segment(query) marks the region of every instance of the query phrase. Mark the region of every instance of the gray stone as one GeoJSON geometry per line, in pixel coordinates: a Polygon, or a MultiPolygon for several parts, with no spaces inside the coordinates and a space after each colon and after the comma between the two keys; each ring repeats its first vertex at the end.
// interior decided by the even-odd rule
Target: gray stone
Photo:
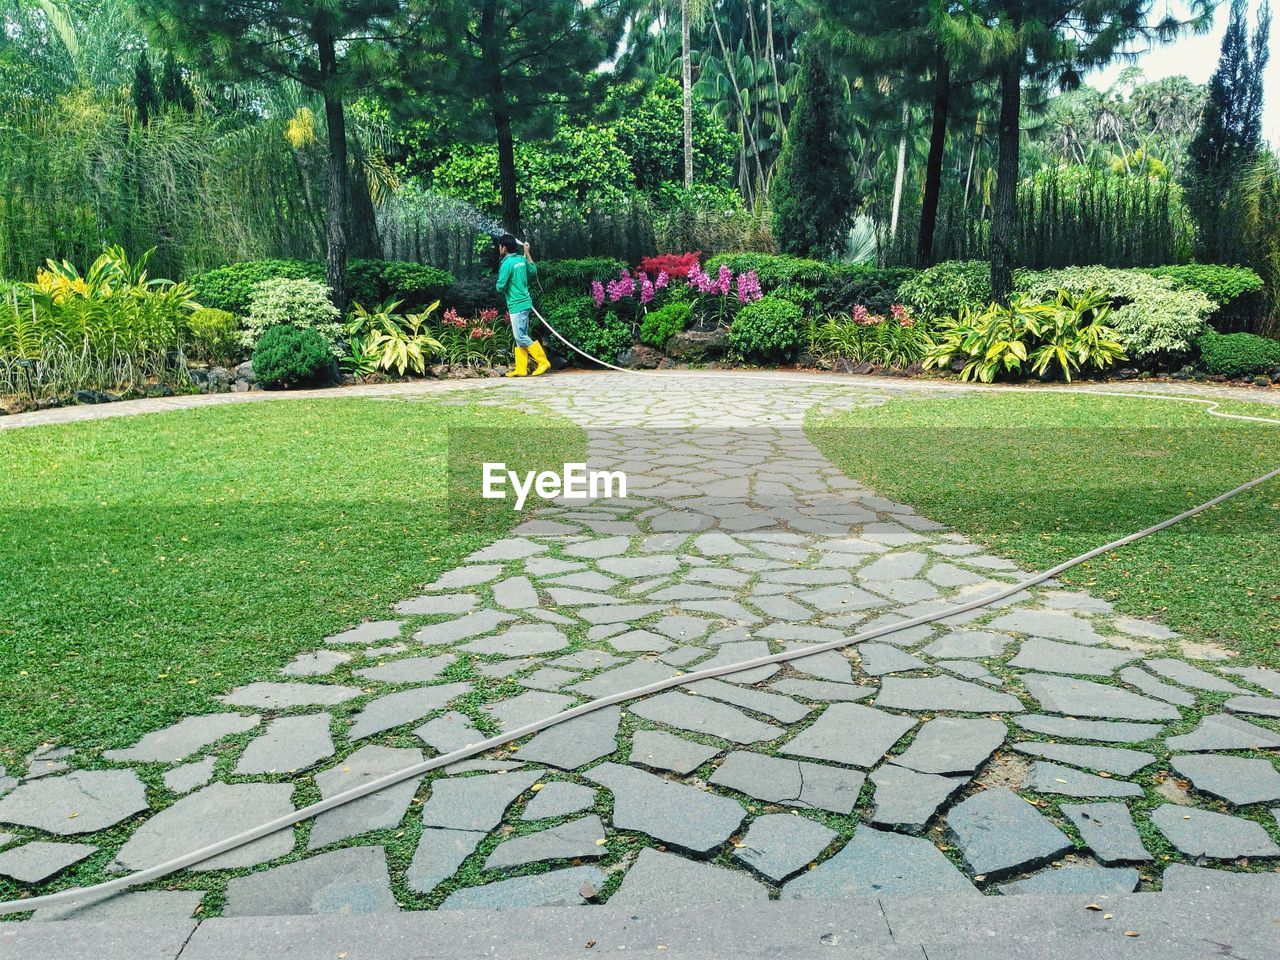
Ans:
{"type": "Polygon", "coordinates": [[[484,869],[506,869],[549,860],[597,860],[606,852],[601,842],[605,837],[603,824],[597,816],[591,815],[501,843],[487,859],[484,869]]]}
{"type": "Polygon", "coordinates": [[[523,761],[539,762],[567,770],[573,770],[617,751],[617,735],[620,724],[621,710],[619,706],[610,706],[563,722],[539,733],[516,751],[516,757],[523,761]]]}
{"type": "Polygon", "coordinates": [[[781,752],[791,755],[869,768],[875,765],[909,729],[915,726],[916,720],[858,704],[834,703],[825,710],[816,722],[782,747],[781,752]]]}
{"type": "Polygon", "coordinates": [[[584,607],[578,611],[578,615],[587,622],[595,625],[625,623],[633,623],[661,610],[662,606],[655,604],[617,604],[606,606],[584,607]]]}
{"type": "Polygon", "coordinates": [[[1119,669],[1139,658],[1141,654],[1135,651],[1085,647],[1079,645],[1038,638],[1031,638],[1024,642],[1015,657],[1008,662],[1010,667],[1052,673],[1075,675],[1111,676],[1119,669]]]}
{"type": "Polygon", "coordinates": [[[939,668],[956,674],[967,679],[980,681],[995,686],[1003,685],[1003,681],[989,673],[986,669],[979,664],[970,661],[960,660],[939,660],[934,664],[939,668]]]}
{"type": "Polygon", "coordinates": [[[891,763],[880,766],[870,777],[875,787],[875,804],[871,819],[873,824],[912,833],[921,833],[939,809],[960,791],[969,782],[967,777],[948,777],[921,773],[891,763]]]}
{"type": "Polygon", "coordinates": [[[308,706],[334,706],[362,696],[364,692],[360,688],[333,684],[312,683],[260,682],[240,687],[218,698],[224,704],[274,710],[308,706]]]}
{"type": "Polygon", "coordinates": [[[391,891],[385,849],[366,846],[339,850],[246,876],[234,877],[227,883],[224,916],[300,916],[304,915],[394,913],[400,910],[391,891]]]}
{"type": "Polygon", "coordinates": [[[692,662],[707,655],[708,651],[699,647],[679,647],[663,653],[658,656],[659,660],[670,665],[680,667],[686,666],[692,662]]]}
{"type": "Polygon", "coordinates": [[[440,909],[456,909],[479,910],[528,908],[547,906],[577,906],[586,903],[583,890],[598,891],[605,881],[605,874],[593,867],[582,866],[531,876],[512,878],[481,886],[457,890],[448,896],[442,904],[440,909]]]}
{"type": "Polygon", "coordinates": [[[1161,733],[1164,725],[1156,724],[1087,720],[1031,714],[1024,714],[1012,718],[1016,724],[1026,730],[1056,737],[1091,740],[1114,743],[1136,743],[1151,739],[1161,733]]]}
{"type": "Polygon", "coordinates": [[[900,553],[890,553],[876,560],[858,572],[859,578],[865,581],[889,581],[912,577],[919,573],[928,559],[925,554],[912,551],[900,553]]]}
{"type": "Polygon", "coordinates": [[[647,630],[639,629],[625,632],[609,639],[609,644],[617,650],[628,653],[649,652],[661,652],[671,649],[674,644],[669,639],[647,630]]]}
{"type": "Polygon", "coordinates": [[[521,576],[511,578],[497,582],[492,587],[494,600],[498,605],[513,610],[523,610],[539,607],[539,599],[537,593],[528,577],[521,576]]]}
{"type": "Polygon", "coordinates": [[[547,551],[549,547],[521,538],[507,538],[496,541],[492,544],[473,553],[467,558],[467,562],[485,562],[496,561],[501,562],[524,559],[547,551]]]}
{"type": "Polygon", "coordinates": [[[432,782],[430,795],[422,810],[424,826],[487,833],[500,823],[508,807],[538,780],[540,771],[516,771],[514,772],[442,779],[432,782]]]}
{"type": "Polygon", "coordinates": [[[719,903],[738,904],[769,899],[767,888],[741,872],[689,860],[682,857],[644,847],[624,878],[622,884],[609,901],[610,905],[646,908],[683,907],[719,903]]]}
{"type": "Polygon", "coordinates": [[[817,701],[832,702],[839,701],[852,702],[864,699],[876,692],[877,687],[857,685],[832,681],[813,680],[785,677],[775,681],[770,685],[773,690],[805,699],[817,701]]]}
{"type": "Polygon", "coordinates": [[[281,717],[272,722],[265,731],[249,744],[234,771],[242,775],[274,773],[290,773],[307,768],[333,755],[334,746],[330,733],[330,716],[326,713],[312,715],[281,717]]]}
{"type": "Polygon", "coordinates": [[[1120,797],[1143,796],[1143,789],[1136,784],[1098,776],[1074,769],[1043,761],[1033,763],[1026,777],[1023,787],[1040,793],[1062,795],[1074,797],[1120,797]]]}
{"type": "Polygon", "coordinates": [[[642,718],[736,743],[745,744],[775,739],[784,732],[781,728],[759,721],[728,705],[682,693],[667,692],[633,703],[629,711],[642,718]]]}
{"type": "Polygon", "coordinates": [[[1062,894],[1116,894],[1131,893],[1137,889],[1140,878],[1137,869],[1122,867],[1108,867],[1075,866],[1053,869],[1048,869],[1024,879],[1001,885],[998,890],[1005,895],[1062,894]]]}
{"type": "Polygon", "coordinates": [[[1260,687],[1280,697],[1280,671],[1257,667],[1222,667],[1222,672],[1232,674],[1256,686],[1260,687]]]}
{"type": "Polygon", "coordinates": [[[1011,637],[976,630],[962,630],[945,633],[922,650],[925,655],[942,658],[971,658],[976,659],[1000,657],[1007,646],[1014,641],[1011,637]]]}
{"type": "Polygon", "coordinates": [[[383,696],[368,703],[361,712],[354,717],[348,735],[351,740],[359,740],[421,719],[429,714],[442,709],[454,698],[470,692],[472,686],[464,681],[439,685],[414,688],[383,696]]]}
{"type": "Polygon", "coordinates": [[[1122,776],[1129,776],[1156,761],[1154,755],[1135,750],[1026,741],[1014,744],[1013,749],[1020,753],[1122,776]]]}
{"type": "Polygon", "coordinates": [[[638,770],[611,763],[604,763],[587,772],[586,776],[610,790],[614,797],[613,824],[617,829],[643,832],[661,842],[699,853],[706,853],[723,843],[738,827],[745,816],[745,810],[733,800],[712,795],[696,788],[672,782],[638,770]]]}
{"type": "Polygon", "coordinates": [[[1145,848],[1127,807],[1124,803],[1114,801],[1083,804],[1062,804],[1060,810],[1076,827],[1085,843],[1103,865],[1149,862],[1154,858],[1145,848]]]}
{"type": "Polygon", "coordinates": [[[735,705],[759,714],[763,714],[783,723],[795,723],[812,713],[812,708],[803,706],[784,696],[724,682],[717,679],[708,679],[690,684],[685,688],[696,694],[735,705]]]}
{"type": "Polygon", "coordinates": [[[394,608],[395,612],[407,616],[425,615],[430,616],[456,615],[472,611],[478,603],[478,598],[470,594],[434,594],[408,599],[397,603],[394,608]]]}
{"type": "Polygon", "coordinates": [[[580,675],[572,671],[548,667],[544,667],[525,677],[518,678],[521,685],[537,690],[550,691],[558,690],[567,684],[580,679],[580,675]]]}
{"type": "Polygon", "coordinates": [[[849,684],[853,677],[853,664],[838,651],[831,650],[790,661],[789,666],[792,670],[820,680],[849,684]]]}
{"type": "Polygon", "coordinates": [[[673,615],[662,618],[651,626],[654,630],[672,639],[687,642],[696,640],[705,635],[711,624],[706,618],[683,615],[673,615]]]}
{"type": "Polygon", "coordinates": [[[378,666],[356,670],[355,675],[378,682],[393,684],[426,684],[437,680],[456,659],[451,654],[425,657],[414,657],[392,661],[378,666]]]}
{"type": "Polygon", "coordinates": [[[1119,677],[1124,682],[1135,687],[1147,695],[1166,702],[1186,707],[1194,706],[1196,699],[1195,695],[1181,688],[1164,683],[1148,673],[1134,666],[1120,671],[1119,677]]]}
{"type": "Polygon", "coordinates": [[[405,881],[409,888],[421,893],[428,893],[441,883],[453,876],[464,861],[474,852],[486,835],[484,831],[476,831],[428,827],[423,829],[415,854],[405,875],[405,881]]]}
{"type": "Polygon", "coordinates": [[[1227,700],[1224,706],[1227,711],[1245,713],[1274,718],[1280,718],[1280,698],[1267,698],[1255,696],[1237,696],[1227,700]]]}
{"type": "Polygon", "coordinates": [[[863,643],[856,648],[864,672],[872,676],[880,676],[893,673],[924,669],[930,666],[924,661],[891,645],[879,643],[863,643]]]}
{"type": "Polygon", "coordinates": [[[809,819],[796,815],[774,814],[759,817],[753,821],[741,844],[735,851],[734,856],[775,883],[781,883],[818,858],[836,836],[836,832],[809,819]]]}
{"type": "Polygon", "coordinates": [[[874,701],[877,706],[918,711],[1003,712],[1018,712],[1024,709],[1020,701],[1014,696],[951,677],[905,678],[891,677],[883,681],[881,691],[874,701]]]}
{"type": "Polygon", "coordinates": [[[559,713],[573,706],[575,702],[574,698],[564,695],[538,691],[529,691],[512,698],[486,705],[484,709],[493,716],[503,731],[509,731],[544,719],[559,713]]]}
{"type": "Polygon", "coordinates": [[[279,672],[289,676],[318,676],[329,675],[338,667],[352,659],[352,655],[328,650],[321,650],[316,652],[299,654],[279,672]]]}
{"type": "Polygon", "coordinates": [[[852,812],[865,781],[864,775],[854,771],[823,765],[740,751],[729,754],[710,779],[710,783],[732,789],[766,802],[808,808],[821,809],[846,815],[852,812]]]}
{"type": "Polygon", "coordinates": [[[668,575],[679,569],[681,564],[679,557],[668,555],[654,555],[642,557],[612,558],[602,558],[596,565],[601,569],[616,576],[632,579],[668,575]]]}
{"type": "Polygon", "coordinates": [[[98,850],[97,846],[91,844],[38,841],[31,842],[0,852],[0,875],[25,884],[35,884],[45,881],[68,867],[85,859],[98,850]]]}
{"type": "Polygon", "coordinates": [[[503,566],[498,564],[486,564],[459,567],[443,574],[435,581],[425,588],[432,591],[465,588],[490,582],[503,572],[503,566]]]}
{"type": "Polygon", "coordinates": [[[396,620],[379,621],[362,623],[344,632],[326,638],[325,643],[339,645],[361,645],[398,638],[404,625],[402,621],[396,620]]]}
{"type": "Polygon", "coordinates": [[[925,723],[920,729],[908,749],[893,759],[899,765],[920,772],[947,776],[971,774],[979,768],[1004,741],[1007,731],[1005,724],[999,720],[939,717],[925,723]]]}
{"type": "Polygon", "coordinates": [[[1201,754],[1172,757],[1171,764],[1174,770],[1191,781],[1197,790],[1222,798],[1235,807],[1280,799],[1280,774],[1268,760],[1201,754]]]}
{"type": "Polygon", "coordinates": [[[568,639],[560,630],[548,624],[517,624],[498,636],[476,639],[464,645],[462,649],[475,654],[494,655],[507,658],[536,656],[556,652],[569,645],[568,639]]]}
{"type": "MultiPolygon", "coordinates": [[[[768,656],[771,652],[767,643],[763,641],[722,642],[713,657],[699,664],[697,669],[704,670],[729,666],[735,666],[760,657],[768,656]]],[[[740,670],[726,676],[738,683],[756,683],[774,675],[781,668],[776,663],[746,670],[740,670]]]]}
{"type": "Polygon", "coordinates": [[[1071,842],[1062,832],[1018,795],[1005,788],[995,788],[982,791],[967,798],[952,808],[947,817],[949,827],[964,861],[973,874],[993,881],[1049,863],[1071,850],[1071,842]]]}
{"type": "Polygon", "coordinates": [[[1280,749],[1280,736],[1253,723],[1227,715],[1210,715],[1204,717],[1195,729],[1189,733],[1168,738],[1166,744],[1170,750],[1196,752],[1220,750],[1267,749],[1280,749]]]}
{"type": "Polygon", "coordinates": [[[450,711],[415,729],[413,734],[440,754],[450,753],[461,748],[481,742],[486,739],[486,735],[475,727],[468,716],[456,711],[450,711]]]}
{"type": "Polygon", "coordinates": [[[414,640],[425,646],[457,643],[462,640],[490,633],[501,625],[514,619],[513,615],[495,610],[483,610],[454,619],[429,625],[414,633],[414,640]]]}
{"type": "Polygon", "coordinates": [[[991,629],[1089,645],[1105,643],[1106,638],[1097,634],[1091,622],[1066,612],[1027,610],[1016,610],[997,619],[990,624],[991,629]]]}
{"type": "Polygon", "coordinates": [[[784,900],[870,896],[887,896],[978,895],[972,883],[928,840],[860,826],[851,841],[833,857],[786,884],[781,892],[784,900]]]}
{"type": "Polygon", "coordinates": [[[1091,717],[1107,719],[1123,719],[1143,721],[1180,719],[1181,715],[1174,706],[1107,685],[1079,679],[1026,673],[1021,679],[1028,692],[1040,705],[1042,709],[1075,717],[1091,717]]]}
{"type": "Polygon", "coordinates": [[[667,665],[644,659],[639,659],[624,665],[606,670],[573,686],[573,690],[592,699],[609,696],[661,681],[673,678],[680,674],[677,670],[667,665]]]}
{"type": "Polygon", "coordinates": [[[20,785],[0,800],[0,823],[17,824],[61,836],[93,833],[114,825],[148,808],[145,786],[132,770],[92,771],[83,770],[20,785]]]}
{"type": "MultiPolygon", "coordinates": [[[[203,848],[292,813],[294,809],[291,799],[293,787],[287,784],[250,783],[233,785],[216,782],[180,800],[143,823],[117,854],[116,864],[123,870],[142,870],[203,848]]],[[[294,831],[285,829],[190,867],[194,871],[207,871],[254,866],[287,855],[294,847],[294,831]]]]}
{"type": "Polygon", "coordinates": [[[594,806],[596,794],[594,790],[581,785],[562,781],[553,781],[542,786],[525,808],[522,819],[526,821],[533,821],[560,817],[590,809],[594,806]]]}
{"type": "Polygon", "coordinates": [[[627,536],[617,536],[593,540],[568,546],[562,551],[567,555],[591,559],[601,559],[611,557],[616,557],[624,553],[630,548],[631,542],[627,536]]]}
{"type": "Polygon", "coordinates": [[[606,591],[618,586],[619,580],[593,571],[583,571],[560,576],[546,582],[553,585],[598,591],[606,591]]]}
{"type": "Polygon", "coordinates": [[[153,891],[149,892],[131,892],[104,897],[86,897],[61,905],[37,909],[30,920],[35,922],[58,921],[66,920],[134,926],[140,923],[152,923],[158,919],[169,920],[191,919],[204,896],[203,891],[153,891]]]}
{"type": "Polygon", "coordinates": [[[1280,873],[1247,873],[1221,869],[1172,863],[1166,868],[1162,877],[1162,891],[1168,893],[1190,893],[1199,894],[1223,892],[1248,895],[1253,894],[1273,897],[1280,896],[1280,873]]]}
{"type": "Polygon", "coordinates": [[[1243,693],[1241,688],[1230,682],[1180,660],[1169,658],[1163,658],[1144,661],[1145,667],[1165,678],[1190,688],[1214,692],[1243,693]]]}
{"type": "Polygon", "coordinates": [[[0,832],[0,848],[2,848],[16,838],[13,834],[0,832]]]}
{"type": "Polygon", "coordinates": [[[1118,617],[1112,622],[1115,628],[1136,637],[1158,640],[1169,640],[1175,638],[1178,634],[1161,624],[1129,617],[1118,617]]]}
{"type": "Polygon", "coordinates": [[[661,770],[669,770],[685,776],[720,753],[717,748],[708,746],[662,731],[640,730],[634,736],[629,762],[661,770]]]}
{"type": "Polygon", "coordinates": [[[105,751],[103,755],[109,760],[121,762],[149,762],[170,763],[183,760],[199,750],[224,738],[250,729],[257,725],[260,718],[254,715],[244,716],[232,712],[190,717],[168,727],[146,735],[132,747],[126,749],[105,751]]]}
{"type": "Polygon", "coordinates": [[[618,657],[611,653],[601,650],[583,649],[550,661],[550,666],[583,671],[593,671],[608,668],[624,662],[622,658],[618,657]]]}
{"type": "Polygon", "coordinates": [[[192,762],[168,771],[162,776],[166,789],[176,794],[185,794],[209,782],[213,776],[217,758],[211,756],[201,760],[192,762]]]}
{"type": "MultiPolygon", "coordinates": [[[[399,825],[403,819],[422,779],[421,774],[319,815],[314,822],[308,844],[310,850],[376,830],[390,829],[399,825]]],[[[318,774],[315,781],[323,798],[331,797],[421,762],[424,757],[419,750],[370,745],[361,748],[340,763],[318,774]]]]}
{"type": "Polygon", "coordinates": [[[1172,804],[1164,804],[1151,813],[1151,821],[1180,852],[1189,857],[1204,857],[1216,859],[1234,859],[1242,857],[1280,857],[1280,848],[1269,838],[1261,825],[1253,820],[1172,804]]]}

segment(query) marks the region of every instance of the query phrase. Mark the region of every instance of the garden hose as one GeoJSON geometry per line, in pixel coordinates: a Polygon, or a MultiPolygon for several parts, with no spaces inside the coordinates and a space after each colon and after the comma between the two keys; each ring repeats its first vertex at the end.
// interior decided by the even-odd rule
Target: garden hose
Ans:
{"type": "MultiPolygon", "coordinates": [[[[1203,503],[1146,528],[1113,541],[987,595],[941,611],[878,627],[850,638],[805,645],[800,648],[691,672],[597,699],[437,757],[407,767],[189,853],[135,873],[86,888],[74,888],[39,897],[0,903],[0,916],[98,900],[138,885],[149,883],[294,826],[306,820],[361,799],[389,787],[463,761],[604,708],[703,680],[722,677],[769,665],[785,663],[844,648],[981,609],[1048,582],[1063,573],[1100,556],[1156,534],[1280,476],[1280,466],[1203,503]]],[[[1106,393],[1112,395],[1191,402],[1209,405],[1205,412],[1216,417],[1280,425],[1280,419],[1221,412],[1217,401],[1200,398],[1136,393],[1106,393]]],[[[634,374],[590,356],[560,335],[539,313],[538,315],[556,337],[581,356],[615,370],[634,374]]],[[[707,374],[702,376],[726,378],[759,379],[748,374],[707,374]]],[[[808,377],[809,381],[830,385],[830,380],[808,377]]]]}

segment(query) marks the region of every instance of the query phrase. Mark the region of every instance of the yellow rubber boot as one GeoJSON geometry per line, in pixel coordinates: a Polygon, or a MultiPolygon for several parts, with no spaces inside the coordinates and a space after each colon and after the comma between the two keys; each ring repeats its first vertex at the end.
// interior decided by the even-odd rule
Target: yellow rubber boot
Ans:
{"type": "Polygon", "coordinates": [[[536,366],[530,375],[535,376],[539,376],[545,373],[549,370],[551,365],[540,343],[536,340],[528,349],[528,353],[536,362],[536,366]]]}
{"type": "Polygon", "coordinates": [[[515,348],[515,359],[514,368],[505,375],[508,377],[523,377],[528,375],[528,371],[529,351],[525,348],[517,345],[515,348]]]}

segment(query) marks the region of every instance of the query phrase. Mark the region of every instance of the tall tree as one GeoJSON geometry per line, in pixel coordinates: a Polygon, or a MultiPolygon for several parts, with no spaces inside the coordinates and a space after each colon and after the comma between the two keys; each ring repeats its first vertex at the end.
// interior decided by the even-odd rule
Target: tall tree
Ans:
{"type": "Polygon", "coordinates": [[[842,250],[861,198],[856,187],[846,103],[829,68],[827,53],[812,36],[802,54],[800,91],[771,191],[776,239],[783,252],[806,257],[831,256],[842,250]]]}
{"type": "Polygon", "coordinates": [[[328,198],[326,236],[328,282],[337,304],[346,304],[349,200],[349,162],[346,103],[357,94],[379,87],[391,76],[400,76],[418,61],[409,54],[423,22],[417,0],[136,0],[151,37],[209,75],[227,79],[292,80],[317,94],[323,100],[328,138],[328,198]]]}
{"type": "Polygon", "coordinates": [[[155,81],[148,54],[144,51],[139,54],[136,66],[132,88],[132,99],[139,124],[147,127],[153,114],[160,109],[160,97],[155,81]]]}

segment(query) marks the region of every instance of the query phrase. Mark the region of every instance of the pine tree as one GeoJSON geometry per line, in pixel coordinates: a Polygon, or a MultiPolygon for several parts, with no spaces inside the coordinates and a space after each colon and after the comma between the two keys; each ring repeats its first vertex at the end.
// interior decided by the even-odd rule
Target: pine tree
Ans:
{"type": "Polygon", "coordinates": [[[147,53],[143,51],[139,56],[136,66],[132,88],[132,97],[139,125],[148,126],[153,115],[159,111],[160,99],[147,53]]]}
{"type": "Polygon", "coordinates": [[[802,53],[800,90],[786,140],[771,187],[775,237],[783,253],[816,258],[834,255],[844,247],[847,233],[854,221],[861,198],[855,182],[845,102],[827,65],[827,59],[812,39],[802,53]]]}
{"type": "Polygon", "coordinates": [[[183,74],[171,50],[165,56],[162,69],[160,88],[160,98],[166,105],[179,108],[188,113],[193,112],[195,107],[194,95],[183,74]]]}

